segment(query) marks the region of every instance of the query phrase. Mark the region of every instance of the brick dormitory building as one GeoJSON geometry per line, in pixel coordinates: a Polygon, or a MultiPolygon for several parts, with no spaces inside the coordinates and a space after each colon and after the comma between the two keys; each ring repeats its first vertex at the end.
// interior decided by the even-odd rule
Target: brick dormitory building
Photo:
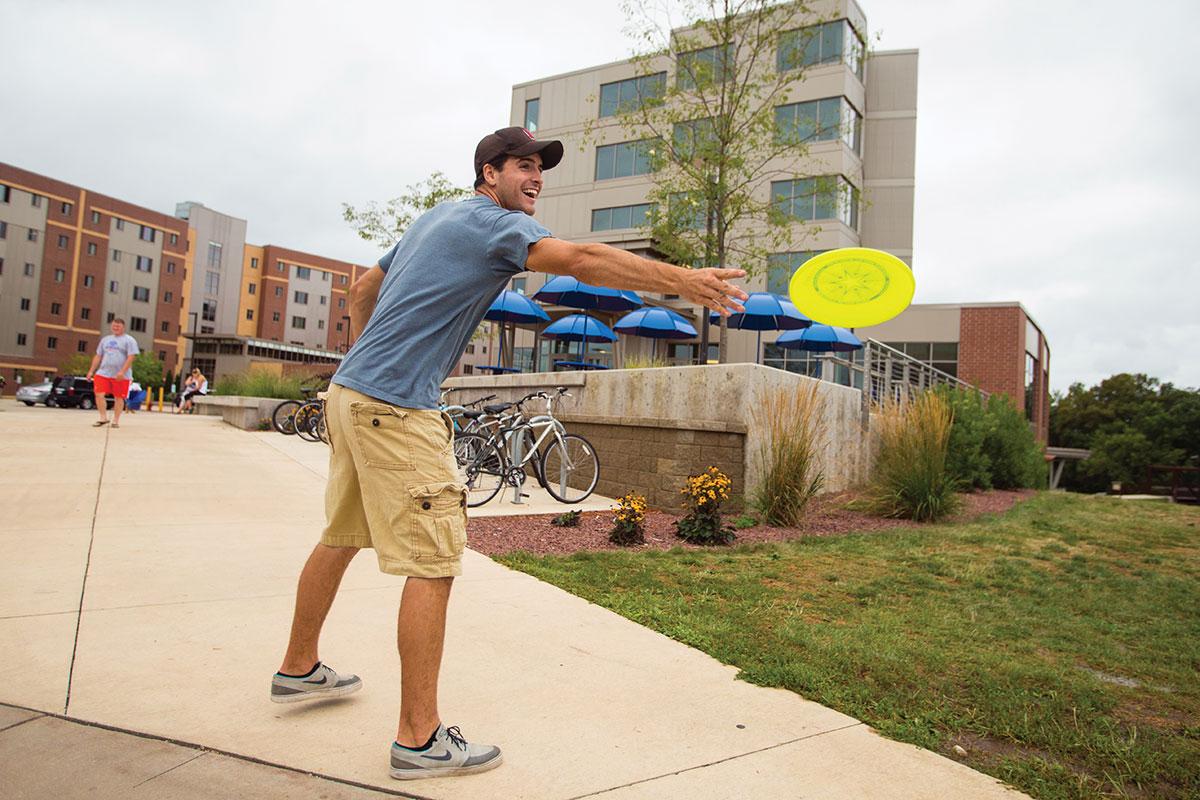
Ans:
{"type": "Polygon", "coordinates": [[[180,203],[172,216],[0,162],[0,372],[10,383],[31,382],[57,374],[64,359],[78,352],[92,355],[114,316],[123,318],[142,351],[154,353],[170,373],[199,366],[210,379],[254,365],[280,370],[298,365],[307,369],[333,368],[349,345],[348,288],[367,267],[273,245],[257,246],[245,242],[246,222],[192,202],[180,203]]]}

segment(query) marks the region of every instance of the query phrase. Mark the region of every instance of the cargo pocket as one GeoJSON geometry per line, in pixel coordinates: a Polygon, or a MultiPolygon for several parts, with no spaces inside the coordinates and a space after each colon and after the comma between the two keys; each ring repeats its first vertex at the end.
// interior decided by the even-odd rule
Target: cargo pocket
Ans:
{"type": "Polygon", "coordinates": [[[462,483],[446,482],[409,486],[412,505],[412,550],[415,560],[438,560],[455,559],[461,556],[466,542],[466,489],[462,483]]]}
{"type": "Polygon", "coordinates": [[[350,405],[351,422],[364,466],[398,470],[414,470],[405,410],[383,403],[352,401],[350,405]]]}

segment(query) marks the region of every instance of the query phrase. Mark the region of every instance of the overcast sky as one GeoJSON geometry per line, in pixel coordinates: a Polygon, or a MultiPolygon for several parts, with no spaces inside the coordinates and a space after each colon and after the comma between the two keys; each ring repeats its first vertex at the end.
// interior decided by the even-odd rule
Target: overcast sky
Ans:
{"type": "MultiPolygon", "coordinates": [[[[380,255],[342,222],[339,203],[388,199],[437,168],[464,186],[472,181],[471,156],[479,135],[507,123],[512,84],[624,58],[631,52],[617,0],[529,0],[516,6],[484,2],[339,2],[4,0],[0,5],[0,160],[171,214],[177,201],[193,200],[249,221],[248,239],[368,264],[380,255]]],[[[1186,0],[1133,3],[1108,0],[860,0],[878,49],[920,49],[914,269],[918,302],[1022,301],[1050,341],[1052,389],[1137,370],[1185,386],[1200,387],[1200,74],[1193,55],[1200,5],[1186,0]]]]}

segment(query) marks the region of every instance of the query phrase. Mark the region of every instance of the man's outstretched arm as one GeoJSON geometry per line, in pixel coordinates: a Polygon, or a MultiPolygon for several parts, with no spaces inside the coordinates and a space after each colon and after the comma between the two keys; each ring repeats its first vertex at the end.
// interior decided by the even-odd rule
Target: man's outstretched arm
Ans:
{"type": "Polygon", "coordinates": [[[687,269],[662,262],[646,259],[625,250],[598,243],[579,244],[548,237],[530,246],[526,265],[528,269],[540,272],[570,275],[586,283],[613,288],[677,294],[687,300],[727,316],[744,310],[740,302],[748,297],[745,291],[726,281],[746,276],[741,269],[687,269]]]}

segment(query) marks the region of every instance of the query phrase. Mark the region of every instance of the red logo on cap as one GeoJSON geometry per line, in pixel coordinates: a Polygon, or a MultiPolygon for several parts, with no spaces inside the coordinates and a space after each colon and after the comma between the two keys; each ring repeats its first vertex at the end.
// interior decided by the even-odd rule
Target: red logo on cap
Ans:
{"type": "Polygon", "coordinates": [[[523,133],[531,140],[535,140],[535,138],[531,132],[529,130],[522,128],[523,133]]]}

